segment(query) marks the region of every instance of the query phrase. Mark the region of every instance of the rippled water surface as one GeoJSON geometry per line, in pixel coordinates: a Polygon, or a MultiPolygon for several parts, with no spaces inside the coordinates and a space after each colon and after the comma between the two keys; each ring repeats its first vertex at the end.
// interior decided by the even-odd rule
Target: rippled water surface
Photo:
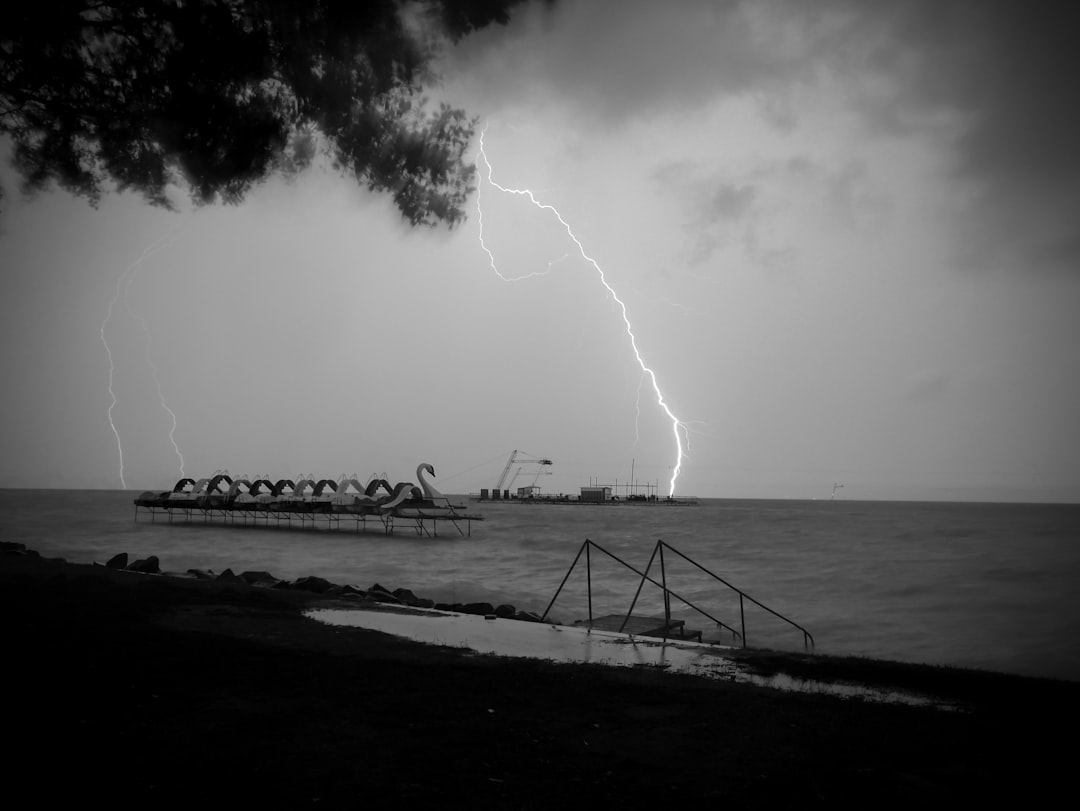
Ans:
{"type": "MultiPolygon", "coordinates": [[[[470,511],[484,516],[464,538],[440,524],[438,538],[419,537],[406,528],[388,536],[370,522],[366,533],[174,523],[134,520],[134,492],[0,490],[0,537],[77,562],[103,561],[119,551],[134,556],[158,555],[163,569],[266,570],[281,578],[317,575],[366,588],[377,582],[391,589],[402,586],[437,601],[509,603],[526,610],[544,611],[587,537],[636,568],[644,569],[658,538],[813,633],[818,651],[1080,679],[1080,505],[823,501],[703,500],[697,507],[471,504],[470,511]]],[[[670,589],[732,626],[745,625],[750,644],[801,650],[803,637],[751,604],[741,617],[738,597],[677,556],[666,554],[664,572],[670,589]]],[[[594,616],[626,612],[641,580],[595,549],[590,555],[594,616]]],[[[556,619],[569,622],[588,615],[588,587],[583,557],[551,610],[556,619]]],[[[646,583],[634,614],[663,614],[660,590],[646,583]]],[[[690,626],[716,636],[713,624],[673,600],[671,609],[690,626]]]]}

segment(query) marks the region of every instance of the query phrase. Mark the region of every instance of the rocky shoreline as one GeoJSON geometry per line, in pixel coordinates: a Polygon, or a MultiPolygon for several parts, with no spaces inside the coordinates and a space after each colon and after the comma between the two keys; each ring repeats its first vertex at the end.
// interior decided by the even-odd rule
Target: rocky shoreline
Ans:
{"type": "MultiPolygon", "coordinates": [[[[228,584],[233,583],[269,588],[302,591],[326,597],[424,609],[431,609],[533,622],[540,622],[542,617],[534,612],[520,611],[510,604],[493,605],[487,602],[445,603],[418,596],[408,588],[399,587],[392,590],[377,583],[365,590],[350,584],[338,584],[317,576],[305,576],[291,580],[281,579],[266,571],[247,570],[237,574],[230,568],[218,573],[208,569],[192,568],[181,574],[165,572],[161,569],[159,557],[153,555],[131,561],[126,553],[118,553],[103,564],[106,568],[150,574],[163,574],[228,584]]],[[[29,553],[22,544],[2,543],[0,550],[23,554],[29,553]]]]}
{"type": "Polygon", "coordinates": [[[554,804],[650,805],[720,801],[732,807],[906,807],[922,801],[1048,806],[1072,786],[1073,750],[1061,736],[1080,722],[1080,684],[996,674],[766,651],[736,652],[760,671],[915,689],[958,699],[967,711],[947,712],[721,682],[649,668],[615,668],[480,656],[458,648],[418,644],[379,632],[325,625],[303,616],[311,606],[376,606],[408,596],[372,587],[363,596],[307,579],[279,587],[249,584],[243,574],[153,576],[127,566],[78,564],[38,556],[17,544],[4,544],[0,556],[0,616],[4,616],[5,763],[13,796],[33,796],[39,804],[83,802],[106,789],[115,807],[237,804],[273,807],[416,803],[503,808],[549,808],[554,804]]]}

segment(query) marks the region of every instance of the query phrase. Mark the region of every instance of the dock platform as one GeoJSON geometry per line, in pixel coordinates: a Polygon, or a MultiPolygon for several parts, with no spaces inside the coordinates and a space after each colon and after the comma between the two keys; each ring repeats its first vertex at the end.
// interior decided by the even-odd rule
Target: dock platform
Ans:
{"type": "Polygon", "coordinates": [[[135,521],[139,520],[140,512],[149,514],[151,522],[156,523],[159,519],[169,522],[219,524],[267,528],[271,527],[280,528],[354,532],[359,534],[368,532],[368,521],[372,523],[374,529],[388,535],[394,534],[396,529],[406,528],[419,536],[438,537],[439,526],[449,524],[460,538],[471,536],[472,522],[483,520],[484,516],[453,510],[440,510],[405,507],[384,511],[375,509],[356,512],[336,509],[330,504],[309,505],[305,508],[256,505],[241,507],[148,504],[137,499],[135,503],[135,521]]]}
{"type": "Polygon", "coordinates": [[[175,518],[189,524],[195,521],[257,527],[281,526],[317,529],[322,523],[328,531],[337,531],[344,527],[356,533],[366,532],[369,520],[386,534],[393,534],[398,523],[422,536],[437,537],[439,522],[451,525],[460,537],[470,535],[472,522],[483,520],[483,516],[466,512],[466,504],[453,503],[425,480],[424,473],[434,475],[433,466],[421,462],[416,471],[420,486],[407,481],[393,486],[384,478],[373,477],[366,485],[361,485],[355,475],[318,479],[311,475],[273,481],[263,475],[256,475],[253,480],[245,474],[233,480],[226,471],[216,471],[213,476],[199,479],[184,477],[168,492],[143,491],[134,501],[136,522],[141,512],[149,512],[151,522],[156,522],[159,516],[171,524],[175,518]]]}
{"type": "Polygon", "coordinates": [[[577,624],[591,629],[625,633],[631,635],[664,638],[691,639],[702,640],[702,630],[687,629],[683,620],[633,615],[628,617],[624,614],[613,614],[581,621],[577,624]]]}

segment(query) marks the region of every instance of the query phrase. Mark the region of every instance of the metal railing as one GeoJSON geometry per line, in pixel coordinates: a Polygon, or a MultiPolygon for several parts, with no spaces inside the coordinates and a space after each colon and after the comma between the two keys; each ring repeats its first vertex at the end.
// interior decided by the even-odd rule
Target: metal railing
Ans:
{"type": "Polygon", "coordinates": [[[797,623],[765,605],[744,592],[662,540],[657,541],[644,572],[640,571],[596,543],[587,538],[579,549],[574,560],[540,619],[545,620],[584,552],[586,560],[589,625],[593,624],[591,561],[591,549],[596,549],[642,578],[619,631],[623,631],[631,617],[645,583],[649,582],[661,588],[664,596],[665,629],[671,626],[670,598],[674,597],[692,609],[716,623],[719,628],[730,630],[734,638],[741,640],[742,648],[747,646],[745,602],[750,602],[803,633],[804,649],[813,650],[814,640],[810,632],[797,623]],[[741,630],[736,630],[668,587],[664,554],[666,548],[739,595],[740,625],[741,630]],[[649,574],[658,555],[660,560],[661,581],[654,580],[649,574]]]}

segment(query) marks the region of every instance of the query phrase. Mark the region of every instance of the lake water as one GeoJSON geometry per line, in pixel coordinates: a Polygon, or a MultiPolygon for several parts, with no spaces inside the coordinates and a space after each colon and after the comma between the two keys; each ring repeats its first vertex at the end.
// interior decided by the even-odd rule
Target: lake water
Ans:
{"type": "MultiPolygon", "coordinates": [[[[165,571],[182,572],[190,568],[265,570],[286,580],[310,574],[368,589],[375,582],[441,601],[511,603],[520,609],[544,612],[587,537],[641,571],[660,539],[751,596],[803,626],[814,636],[817,652],[970,667],[1080,681],[1080,505],[912,502],[702,500],[698,506],[619,506],[472,504],[469,511],[485,516],[463,538],[441,523],[438,538],[419,537],[406,526],[389,536],[370,521],[367,533],[151,521],[145,513],[135,520],[134,491],[0,490],[0,537],[73,562],[103,561],[121,551],[133,557],[158,556],[165,571]]],[[[729,625],[740,628],[739,597],[669,551],[664,572],[670,589],[729,625]]],[[[591,558],[593,615],[625,613],[642,579],[594,549],[591,558]]],[[[748,642],[753,645],[802,650],[803,635],[747,602],[745,617],[748,642]]],[[[554,618],[569,623],[588,615],[586,565],[583,557],[550,612],[554,618]]],[[[660,589],[646,583],[634,614],[663,614],[660,589]]],[[[718,639],[714,624],[672,599],[672,613],[718,639]]]]}

